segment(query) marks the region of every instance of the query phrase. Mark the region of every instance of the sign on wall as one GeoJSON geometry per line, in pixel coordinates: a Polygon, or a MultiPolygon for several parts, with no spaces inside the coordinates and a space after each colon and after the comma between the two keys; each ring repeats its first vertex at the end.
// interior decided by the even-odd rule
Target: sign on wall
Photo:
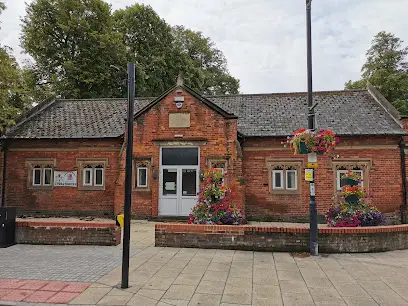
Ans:
{"type": "Polygon", "coordinates": [[[77,187],[77,171],[54,171],[54,186],[74,187],[77,187]]]}

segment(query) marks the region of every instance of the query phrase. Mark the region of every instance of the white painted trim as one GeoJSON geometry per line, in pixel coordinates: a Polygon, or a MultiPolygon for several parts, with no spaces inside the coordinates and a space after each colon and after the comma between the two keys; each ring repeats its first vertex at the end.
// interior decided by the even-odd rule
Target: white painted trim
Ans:
{"type": "Polygon", "coordinates": [[[137,187],[147,187],[148,185],[148,168],[146,167],[137,167],[137,187]],[[146,184],[140,184],[140,179],[139,181],[140,176],[139,174],[140,170],[145,170],[146,178],[146,184]]]}
{"type": "Polygon", "coordinates": [[[288,169],[285,174],[286,178],[286,190],[297,190],[298,186],[297,185],[297,170],[295,169],[288,169]],[[288,185],[289,185],[288,182],[288,177],[289,179],[288,173],[291,172],[295,173],[294,187],[293,188],[289,188],[288,185]]]}
{"type": "Polygon", "coordinates": [[[42,175],[43,173],[42,182],[43,186],[52,186],[52,182],[53,170],[52,168],[43,168],[43,172],[42,175]],[[45,173],[48,169],[51,172],[50,177],[50,183],[48,184],[45,183],[45,173]]]}
{"type": "Polygon", "coordinates": [[[32,168],[33,172],[32,170],[32,185],[35,186],[41,186],[43,172],[42,174],[42,168],[32,168]],[[35,183],[35,171],[39,171],[40,173],[40,183],[38,184],[35,183]]]}
{"type": "Polygon", "coordinates": [[[84,168],[83,171],[83,186],[92,186],[93,178],[93,168],[84,168]],[[89,183],[86,183],[86,172],[89,172],[90,174],[90,178],[89,183]]]}
{"type": "Polygon", "coordinates": [[[94,170],[94,186],[95,186],[99,187],[104,186],[104,168],[93,168],[94,170]],[[98,170],[102,171],[102,182],[101,184],[97,184],[96,181],[97,176],[96,173],[98,170]]]}
{"type": "Polygon", "coordinates": [[[272,175],[273,189],[276,190],[283,190],[284,188],[284,171],[282,170],[272,170],[272,175]],[[281,186],[279,187],[276,186],[275,174],[278,173],[281,175],[281,186]]]}

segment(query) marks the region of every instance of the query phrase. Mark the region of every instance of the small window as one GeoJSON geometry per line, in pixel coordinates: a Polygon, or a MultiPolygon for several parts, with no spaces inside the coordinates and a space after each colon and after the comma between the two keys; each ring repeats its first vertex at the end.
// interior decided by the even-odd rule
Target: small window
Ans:
{"type": "Polygon", "coordinates": [[[32,183],[33,181],[33,186],[41,186],[42,169],[38,167],[39,168],[34,168],[33,171],[33,176],[32,183]]]}
{"type": "Polygon", "coordinates": [[[78,180],[82,183],[78,186],[79,190],[84,190],[101,191],[105,190],[105,170],[108,163],[107,159],[101,159],[89,160],[80,158],[82,159],[77,159],[78,166],[79,172],[81,176],[78,180]]]}
{"type": "Polygon", "coordinates": [[[146,167],[138,167],[137,170],[137,187],[147,187],[148,175],[148,168],[146,167]]]}
{"type": "Polygon", "coordinates": [[[83,172],[83,185],[86,186],[92,186],[92,177],[93,169],[91,168],[85,168],[83,172]]]}
{"type": "Polygon", "coordinates": [[[289,190],[297,190],[297,171],[294,169],[289,169],[291,170],[286,170],[286,189],[289,190]]]}
{"type": "Polygon", "coordinates": [[[98,166],[98,168],[94,168],[94,174],[95,172],[94,178],[95,178],[94,182],[94,186],[103,186],[104,184],[104,169],[102,167],[98,166]]]}
{"type": "Polygon", "coordinates": [[[51,186],[52,184],[52,168],[43,168],[43,185],[46,186],[51,186]]]}
{"type": "Polygon", "coordinates": [[[273,170],[273,189],[283,189],[283,170],[273,170]]]}
{"type": "MultiPolygon", "coordinates": [[[[347,173],[348,170],[337,170],[337,183],[336,181],[337,186],[337,190],[341,190],[341,189],[344,185],[342,181],[341,180],[342,176],[346,173],[347,173]]],[[[363,170],[359,169],[354,169],[356,170],[351,170],[354,172],[360,175],[363,180],[363,170]]],[[[363,182],[359,182],[359,185],[362,186],[363,186],[363,182]]]]}

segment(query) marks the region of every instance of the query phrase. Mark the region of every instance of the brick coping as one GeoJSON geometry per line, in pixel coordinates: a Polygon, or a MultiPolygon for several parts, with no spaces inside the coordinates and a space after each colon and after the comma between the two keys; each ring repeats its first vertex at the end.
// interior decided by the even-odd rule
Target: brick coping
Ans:
{"type": "MultiPolygon", "coordinates": [[[[160,231],[176,233],[220,233],[218,234],[227,233],[261,232],[272,232],[277,233],[281,232],[288,233],[309,233],[309,224],[297,224],[293,223],[287,226],[250,225],[205,225],[193,224],[171,223],[155,223],[155,230],[160,232],[160,231]]],[[[380,226],[370,227],[359,227],[337,228],[323,226],[319,226],[319,233],[324,234],[366,234],[386,232],[408,232],[408,224],[403,225],[380,226]]]]}
{"type": "Polygon", "coordinates": [[[38,219],[24,219],[16,218],[16,226],[24,227],[22,226],[31,227],[60,227],[83,228],[116,228],[116,222],[112,220],[108,220],[98,221],[100,220],[92,221],[83,221],[76,219],[64,219],[66,218],[47,220],[46,218],[38,219]]]}

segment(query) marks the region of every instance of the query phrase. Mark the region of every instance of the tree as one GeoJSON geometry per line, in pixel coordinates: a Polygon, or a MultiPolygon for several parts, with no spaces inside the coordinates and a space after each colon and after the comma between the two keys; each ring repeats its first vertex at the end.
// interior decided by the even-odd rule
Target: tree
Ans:
{"type": "Polygon", "coordinates": [[[21,83],[21,71],[15,59],[10,53],[11,49],[6,47],[0,47],[0,135],[4,130],[5,128],[13,124],[14,124],[14,119],[27,108],[27,101],[23,91],[23,87],[21,83]]]}
{"type": "Polygon", "coordinates": [[[21,43],[26,53],[32,56],[35,61],[36,76],[42,76],[43,80],[37,80],[44,84],[50,84],[57,95],[68,98],[87,98],[121,96],[124,92],[120,83],[123,73],[112,68],[112,65],[121,67],[125,66],[125,48],[121,41],[119,33],[114,32],[110,6],[102,0],[36,0],[26,6],[26,14],[22,21],[22,30],[21,43]]]}
{"type": "Polygon", "coordinates": [[[399,110],[401,114],[408,115],[408,64],[406,58],[408,54],[408,47],[403,47],[403,41],[391,33],[381,32],[375,36],[369,49],[366,54],[366,62],[362,68],[362,79],[357,81],[348,81],[345,85],[345,89],[352,89],[365,88],[367,81],[378,88],[383,95],[399,110]]]}
{"type": "Polygon", "coordinates": [[[115,11],[113,15],[115,24],[115,30],[120,33],[123,41],[127,48],[127,57],[129,61],[136,63],[136,90],[138,95],[145,96],[157,96],[174,84],[178,73],[175,63],[175,55],[172,48],[172,43],[173,39],[170,26],[149,6],[141,4],[136,4],[123,9],[115,11]]]}
{"type": "Polygon", "coordinates": [[[216,48],[213,42],[208,37],[204,37],[201,32],[192,31],[181,26],[173,27],[174,45],[176,52],[181,54],[180,69],[183,73],[187,84],[203,93],[208,95],[225,94],[236,94],[239,90],[239,81],[230,75],[227,68],[227,62],[223,52],[216,48]]]}
{"type": "Polygon", "coordinates": [[[222,52],[216,48],[209,38],[205,37],[199,32],[195,32],[180,26],[172,28],[162,19],[158,15],[151,7],[140,4],[136,4],[125,9],[119,10],[114,13],[115,29],[122,34],[122,39],[128,50],[127,58],[136,62],[137,75],[136,84],[137,94],[147,96],[157,96],[174,84],[178,74],[182,73],[186,83],[195,89],[205,94],[219,94],[238,93],[239,87],[239,81],[231,76],[227,69],[227,62],[222,52]]]}
{"type": "MultiPolygon", "coordinates": [[[[14,118],[27,108],[28,105],[21,81],[21,71],[17,62],[11,53],[11,49],[5,46],[0,46],[0,135],[4,132],[5,128],[13,124],[14,124],[14,118]]],[[[3,2],[0,2],[0,14],[6,8],[3,2]]]]}

